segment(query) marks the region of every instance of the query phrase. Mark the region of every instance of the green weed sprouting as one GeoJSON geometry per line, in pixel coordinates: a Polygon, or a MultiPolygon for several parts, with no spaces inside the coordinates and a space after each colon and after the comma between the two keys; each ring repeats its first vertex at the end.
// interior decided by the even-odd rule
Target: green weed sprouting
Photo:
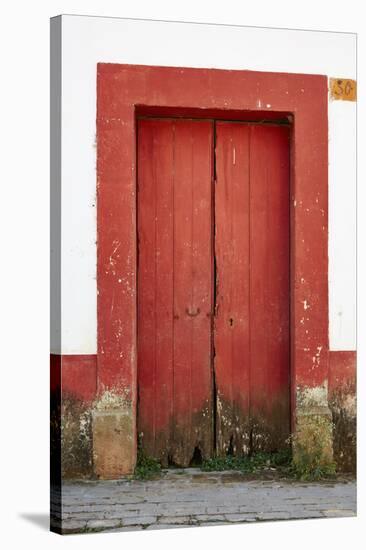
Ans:
{"type": "Polygon", "coordinates": [[[161,473],[161,465],[157,459],[147,456],[140,448],[138,451],[136,466],[133,474],[134,479],[147,480],[155,477],[161,473]]]}
{"type": "Polygon", "coordinates": [[[281,451],[273,453],[258,452],[248,456],[238,457],[230,455],[208,459],[203,461],[201,468],[204,471],[218,471],[233,470],[245,473],[255,473],[265,469],[272,468],[283,470],[290,467],[292,459],[290,450],[286,449],[281,451]]]}

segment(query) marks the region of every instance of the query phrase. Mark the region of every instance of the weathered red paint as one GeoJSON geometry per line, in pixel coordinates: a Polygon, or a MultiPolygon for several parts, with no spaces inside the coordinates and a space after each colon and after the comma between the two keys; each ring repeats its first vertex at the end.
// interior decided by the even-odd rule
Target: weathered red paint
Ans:
{"type": "Polygon", "coordinates": [[[211,188],[212,184],[212,121],[158,120],[151,119],[138,121],[138,304],[138,389],[139,393],[138,430],[143,448],[148,455],[157,457],[166,465],[171,461],[182,466],[189,466],[195,446],[200,447],[203,456],[210,457],[212,446],[211,322],[212,306],[211,188]]]}
{"type": "Polygon", "coordinates": [[[291,227],[291,381],[293,397],[296,388],[320,386],[328,378],[328,203],[327,178],[328,156],[327,117],[327,80],[326,76],[208,69],[194,69],[106,64],[98,64],[97,118],[98,230],[98,391],[109,388],[122,392],[127,391],[134,411],[136,402],[136,272],[136,136],[135,117],[137,108],[176,109],[189,109],[200,110],[203,119],[209,110],[221,111],[229,119],[231,113],[261,111],[280,114],[289,112],[293,119],[293,129],[291,141],[291,198],[292,204],[291,227]]]}
{"type": "Polygon", "coordinates": [[[351,387],[355,391],[356,379],[356,367],[357,351],[329,351],[329,388],[330,394],[338,390],[351,387]]]}
{"type": "Polygon", "coordinates": [[[92,401],[96,394],[96,388],[97,374],[96,370],[97,362],[97,355],[70,355],[50,354],[50,381],[51,391],[61,390],[63,394],[70,394],[74,397],[84,402],[92,401]]]}
{"type": "Polygon", "coordinates": [[[215,329],[215,363],[216,385],[219,398],[217,426],[219,440],[224,437],[223,450],[228,448],[230,439],[235,452],[242,453],[251,450],[273,450],[283,447],[289,434],[290,423],[289,326],[289,127],[218,122],[216,134],[216,166],[217,178],[215,198],[216,226],[216,255],[217,277],[215,329]]]}

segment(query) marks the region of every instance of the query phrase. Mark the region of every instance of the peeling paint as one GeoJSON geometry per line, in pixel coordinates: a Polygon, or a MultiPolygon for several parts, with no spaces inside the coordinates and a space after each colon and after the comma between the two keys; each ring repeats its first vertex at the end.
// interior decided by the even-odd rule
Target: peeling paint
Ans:
{"type": "Polygon", "coordinates": [[[297,397],[296,399],[297,407],[310,410],[314,408],[326,406],[327,408],[328,402],[328,382],[325,380],[322,385],[314,387],[297,387],[297,397]]]}
{"type": "Polygon", "coordinates": [[[287,447],[289,443],[290,427],[282,421],[286,416],[286,411],[288,404],[285,399],[279,398],[277,405],[271,402],[271,411],[270,416],[266,410],[255,412],[241,411],[239,405],[229,403],[219,394],[217,398],[216,443],[216,451],[218,456],[225,456],[230,453],[236,456],[244,456],[251,452],[273,452],[287,447]]]}
{"type": "Polygon", "coordinates": [[[92,408],[97,411],[124,410],[128,410],[131,406],[131,390],[127,387],[118,390],[118,392],[115,390],[107,390],[102,393],[96,400],[94,400],[92,408]]]}
{"type": "Polygon", "coordinates": [[[110,268],[106,273],[110,272],[108,271],[110,270],[113,275],[116,275],[115,267],[117,264],[117,260],[119,257],[119,255],[116,256],[116,258],[114,257],[117,251],[121,244],[122,243],[114,239],[112,246],[114,247],[112,252],[109,257],[109,263],[108,268],[110,268]]]}
{"type": "Polygon", "coordinates": [[[320,364],[320,357],[322,349],[323,349],[322,346],[318,346],[317,348],[317,352],[316,353],[312,358],[313,365],[315,365],[319,366],[320,364]]]}

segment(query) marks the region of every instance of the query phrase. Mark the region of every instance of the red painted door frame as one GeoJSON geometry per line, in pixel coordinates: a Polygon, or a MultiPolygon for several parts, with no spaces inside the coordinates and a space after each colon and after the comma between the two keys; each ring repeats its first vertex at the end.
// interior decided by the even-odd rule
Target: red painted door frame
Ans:
{"type": "MultiPolygon", "coordinates": [[[[130,436],[136,441],[136,341],[136,277],[136,113],[185,114],[240,120],[276,119],[287,115],[292,123],[291,152],[291,313],[290,318],[292,418],[294,423],[296,409],[300,404],[301,391],[326,385],[328,380],[328,98],[327,76],[209,69],[178,68],[107,64],[98,64],[97,75],[97,243],[98,333],[97,390],[100,397],[107,391],[123,397],[131,412],[130,436]]],[[[135,454],[130,459],[134,464],[135,454]]]]}

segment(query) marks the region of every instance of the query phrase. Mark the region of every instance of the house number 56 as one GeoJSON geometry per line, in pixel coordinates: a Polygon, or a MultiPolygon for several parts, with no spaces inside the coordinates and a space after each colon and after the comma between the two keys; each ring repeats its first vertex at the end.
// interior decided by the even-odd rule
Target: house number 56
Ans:
{"type": "Polygon", "coordinates": [[[356,101],[357,86],[356,81],[349,79],[334,78],[330,78],[330,95],[331,99],[337,100],[356,101]]]}

